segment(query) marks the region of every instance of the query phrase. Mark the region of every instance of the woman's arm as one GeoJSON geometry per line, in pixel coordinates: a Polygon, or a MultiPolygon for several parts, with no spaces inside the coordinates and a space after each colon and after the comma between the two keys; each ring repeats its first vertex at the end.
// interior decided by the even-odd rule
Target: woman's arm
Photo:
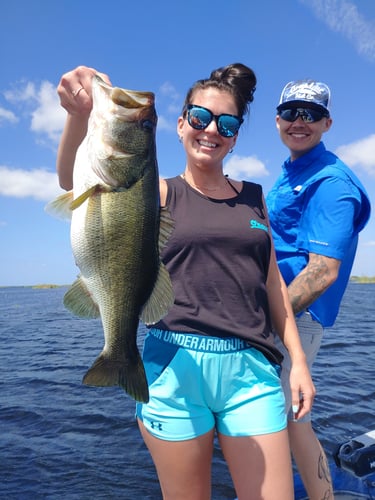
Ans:
{"type": "Polygon", "coordinates": [[[102,73],[98,73],[95,69],[82,66],[80,66],[75,69],[63,75],[57,89],[61,105],[68,113],[64,128],[58,148],[56,167],[60,185],[63,189],[70,190],[73,186],[73,171],[76,153],[79,146],[87,133],[88,120],[92,107],[92,78],[95,74],[99,74],[102,78],[110,84],[108,76],[102,73]]]}
{"type": "Polygon", "coordinates": [[[272,252],[267,283],[268,299],[273,326],[283,342],[289,353],[292,365],[290,376],[290,382],[292,398],[292,407],[296,418],[300,418],[311,410],[313,401],[315,394],[315,388],[306,362],[306,358],[300,340],[298,330],[296,325],[292,308],[289,300],[287,288],[277,265],[274,249],[272,252]]]}
{"type": "Polygon", "coordinates": [[[60,186],[66,190],[71,190],[73,187],[73,169],[77,150],[85,136],[87,131],[88,116],[70,115],[68,114],[58,148],[56,168],[60,186]]]}

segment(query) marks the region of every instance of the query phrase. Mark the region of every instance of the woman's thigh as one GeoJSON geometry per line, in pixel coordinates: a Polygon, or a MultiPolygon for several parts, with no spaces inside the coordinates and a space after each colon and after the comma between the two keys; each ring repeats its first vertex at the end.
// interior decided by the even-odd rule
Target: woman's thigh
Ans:
{"type": "Polygon", "coordinates": [[[196,438],[183,441],[168,441],[157,438],[148,432],[143,423],[138,419],[139,428],[145,443],[149,450],[156,468],[164,500],[211,500],[211,463],[212,459],[214,430],[200,436],[196,438]]]}
{"type": "Polygon", "coordinates": [[[219,439],[222,450],[230,471],[235,488],[238,500],[275,500],[290,500],[294,499],[292,470],[287,431],[286,429],[278,432],[248,437],[232,437],[220,434],[219,439]]]}

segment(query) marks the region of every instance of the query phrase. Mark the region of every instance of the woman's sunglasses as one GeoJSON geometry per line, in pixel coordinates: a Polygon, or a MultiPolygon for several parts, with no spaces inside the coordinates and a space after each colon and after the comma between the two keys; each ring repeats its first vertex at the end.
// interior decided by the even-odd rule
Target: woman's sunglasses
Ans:
{"type": "Polygon", "coordinates": [[[219,134],[224,137],[232,137],[236,135],[243,121],[240,117],[229,114],[214,115],[209,109],[196,105],[190,104],[186,106],[188,123],[193,128],[197,130],[203,130],[210,124],[213,119],[215,120],[219,134]]]}
{"type": "Polygon", "coordinates": [[[305,123],[311,123],[319,121],[324,117],[328,117],[329,116],[327,112],[312,109],[302,108],[290,108],[278,111],[278,115],[284,120],[290,122],[295,122],[300,116],[305,123]]]}

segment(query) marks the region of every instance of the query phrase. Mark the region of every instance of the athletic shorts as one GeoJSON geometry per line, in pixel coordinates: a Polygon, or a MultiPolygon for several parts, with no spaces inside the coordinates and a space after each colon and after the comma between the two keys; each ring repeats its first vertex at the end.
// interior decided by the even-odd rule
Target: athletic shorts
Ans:
{"type": "Polygon", "coordinates": [[[204,434],[215,428],[220,433],[230,436],[248,436],[273,433],[286,428],[285,400],[280,380],[280,367],[271,363],[260,351],[249,346],[245,341],[235,337],[223,338],[205,336],[194,334],[150,329],[144,343],[143,360],[149,385],[150,399],[147,404],[137,403],[136,413],[150,433],[163,440],[174,441],[188,440],[204,434]]]}
{"type": "MultiPolygon", "coordinates": [[[[321,343],[324,331],[323,326],[318,322],[312,318],[311,314],[307,310],[300,316],[296,317],[296,321],[302,346],[305,353],[308,366],[311,372],[312,366],[318,353],[321,343]]],[[[286,411],[288,415],[288,420],[294,421],[294,416],[291,407],[292,403],[291,398],[291,393],[289,379],[291,366],[290,357],[285,347],[282,343],[279,337],[275,334],[275,345],[280,350],[284,357],[282,364],[281,377],[281,382],[284,390],[286,403],[286,411]]],[[[311,421],[311,413],[309,413],[297,421],[299,422],[306,422],[311,421]]]]}

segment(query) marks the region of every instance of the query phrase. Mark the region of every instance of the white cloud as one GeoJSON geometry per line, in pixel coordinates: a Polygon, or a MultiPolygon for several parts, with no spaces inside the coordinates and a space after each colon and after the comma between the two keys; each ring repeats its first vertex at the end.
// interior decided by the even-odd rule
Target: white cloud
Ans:
{"type": "Polygon", "coordinates": [[[270,175],[264,164],[254,156],[248,157],[242,157],[235,154],[225,163],[224,168],[224,172],[230,176],[236,179],[244,179],[249,178],[249,179],[262,177],[270,175]]]}
{"type": "Polygon", "coordinates": [[[59,102],[55,87],[49,82],[45,80],[41,85],[37,93],[37,98],[38,106],[32,114],[31,130],[35,132],[47,134],[48,137],[55,142],[59,140],[66,116],[66,113],[60,105],[59,102]]]}
{"type": "Polygon", "coordinates": [[[0,107],[0,124],[6,121],[11,123],[15,123],[19,120],[13,112],[0,107]]]}
{"type": "Polygon", "coordinates": [[[31,122],[30,127],[31,131],[36,133],[40,136],[45,136],[54,143],[58,143],[65,121],[66,113],[60,105],[55,86],[48,81],[43,81],[38,88],[33,82],[23,83],[17,88],[8,91],[4,93],[5,98],[14,105],[22,106],[22,112],[25,113],[25,103],[26,105],[26,111],[31,118],[31,122]]]}
{"type": "Polygon", "coordinates": [[[340,33],[345,37],[352,42],[359,54],[371,60],[375,60],[375,23],[367,20],[358,10],[357,6],[352,2],[348,0],[298,0],[303,4],[312,9],[317,17],[327,24],[329,28],[336,32],[340,33]]]}
{"type": "Polygon", "coordinates": [[[181,113],[181,99],[180,95],[174,86],[170,82],[166,82],[160,86],[159,91],[157,97],[157,107],[158,109],[160,100],[161,105],[168,113],[173,115],[176,122],[176,117],[181,113]]]}
{"type": "Polygon", "coordinates": [[[173,120],[169,119],[162,115],[158,115],[157,129],[158,131],[163,130],[172,131],[176,131],[176,120],[173,120]]]}
{"type": "Polygon", "coordinates": [[[357,167],[366,172],[368,175],[375,176],[375,133],[358,141],[345,145],[340,146],[335,152],[343,161],[351,167],[357,167]]]}
{"type": "Polygon", "coordinates": [[[174,101],[180,100],[180,96],[178,92],[174,86],[169,82],[166,82],[161,85],[159,90],[161,95],[166,96],[174,101]]]}
{"type": "Polygon", "coordinates": [[[4,92],[4,95],[7,100],[12,103],[15,104],[19,102],[23,102],[32,101],[36,99],[37,92],[34,83],[30,82],[24,83],[23,81],[19,86],[12,89],[4,92]]]}
{"type": "Polygon", "coordinates": [[[51,173],[44,169],[37,169],[29,171],[20,169],[14,169],[4,166],[0,166],[0,177],[2,180],[0,184],[0,195],[18,198],[26,198],[30,197],[40,201],[50,201],[63,192],[59,186],[56,173],[51,173]]]}

